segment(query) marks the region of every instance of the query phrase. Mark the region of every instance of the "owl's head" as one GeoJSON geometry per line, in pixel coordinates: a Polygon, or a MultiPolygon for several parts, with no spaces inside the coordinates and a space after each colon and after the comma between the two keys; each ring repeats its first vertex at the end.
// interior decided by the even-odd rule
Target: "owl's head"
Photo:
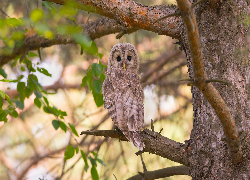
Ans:
{"type": "Polygon", "coordinates": [[[137,52],[135,48],[132,44],[128,43],[123,44],[121,43],[114,45],[111,51],[108,62],[108,70],[109,72],[112,68],[116,68],[128,70],[132,71],[137,72],[139,68],[139,58],[137,52]]]}

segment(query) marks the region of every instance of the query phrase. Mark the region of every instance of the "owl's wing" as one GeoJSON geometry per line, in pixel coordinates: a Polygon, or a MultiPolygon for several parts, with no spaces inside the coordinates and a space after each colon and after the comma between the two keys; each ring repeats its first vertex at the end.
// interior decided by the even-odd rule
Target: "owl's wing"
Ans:
{"type": "Polygon", "coordinates": [[[107,73],[107,76],[103,83],[102,88],[103,97],[104,103],[104,107],[105,109],[109,109],[114,103],[114,96],[115,96],[114,92],[114,88],[109,80],[109,76],[107,73]]]}
{"type": "Polygon", "coordinates": [[[127,128],[124,123],[123,118],[123,105],[121,101],[121,92],[119,92],[116,88],[115,90],[114,84],[112,84],[110,73],[108,73],[106,78],[103,84],[102,88],[104,104],[104,108],[108,109],[110,115],[112,120],[117,127],[122,130],[123,129],[127,129],[127,128]]]}
{"type": "Polygon", "coordinates": [[[144,112],[143,99],[144,95],[143,94],[143,90],[141,89],[139,77],[136,73],[136,76],[133,76],[133,80],[128,83],[130,83],[129,88],[129,89],[125,91],[123,96],[124,108],[124,113],[127,118],[127,123],[129,131],[140,131],[143,129],[144,119],[144,112]]]}

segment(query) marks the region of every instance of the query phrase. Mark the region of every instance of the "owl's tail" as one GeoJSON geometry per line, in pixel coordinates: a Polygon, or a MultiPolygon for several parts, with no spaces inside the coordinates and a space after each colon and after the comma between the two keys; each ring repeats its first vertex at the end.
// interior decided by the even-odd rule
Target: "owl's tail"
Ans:
{"type": "Polygon", "coordinates": [[[140,131],[122,131],[123,133],[126,137],[131,142],[133,146],[137,147],[138,149],[142,151],[145,146],[144,144],[142,134],[141,136],[140,131]]]}

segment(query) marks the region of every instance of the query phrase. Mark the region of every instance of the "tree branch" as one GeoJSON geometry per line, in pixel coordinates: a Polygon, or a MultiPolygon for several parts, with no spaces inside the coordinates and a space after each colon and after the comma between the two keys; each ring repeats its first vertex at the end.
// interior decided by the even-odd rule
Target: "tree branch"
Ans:
{"type": "MultiPolygon", "coordinates": [[[[24,53],[32,50],[36,50],[40,48],[44,48],[60,44],[70,44],[75,43],[71,38],[62,36],[57,34],[54,39],[47,39],[43,37],[39,36],[34,32],[31,35],[27,33],[22,46],[14,48],[11,54],[6,54],[0,55],[0,67],[7,63],[11,60],[24,53]]],[[[126,30],[127,35],[138,30],[134,28],[124,27],[116,22],[115,20],[106,17],[93,21],[91,21],[83,25],[81,25],[85,34],[87,35],[93,40],[109,34],[119,33],[122,29],[126,30]]]]}
{"type": "MultiPolygon", "coordinates": [[[[167,6],[163,5],[157,6],[146,6],[131,0],[109,1],[111,0],[78,0],[77,3],[77,8],[90,12],[96,13],[116,20],[116,22],[121,24],[126,27],[131,27],[150,31],[155,32],[161,35],[167,35],[171,37],[176,38],[180,37],[181,32],[183,28],[182,29],[183,24],[180,17],[171,17],[156,23],[155,22],[158,18],[174,13],[177,7],[173,5],[171,6],[167,6]]],[[[53,2],[57,4],[63,5],[67,1],[71,1],[76,2],[72,0],[43,0],[46,1],[53,2]]]]}
{"type": "Polygon", "coordinates": [[[232,160],[234,163],[238,163],[242,161],[242,156],[241,145],[238,131],[233,118],[230,112],[230,110],[227,106],[225,102],[219,93],[211,83],[206,83],[207,76],[204,70],[204,63],[199,35],[196,20],[189,1],[187,0],[177,0],[178,5],[180,9],[182,16],[184,22],[186,27],[188,39],[189,44],[192,58],[192,62],[194,74],[194,81],[195,85],[203,94],[214,109],[219,118],[221,123],[223,127],[224,132],[227,137],[227,141],[229,148],[231,152],[232,160]]]}
{"type": "MultiPolygon", "coordinates": [[[[175,166],[161,169],[153,171],[148,171],[144,173],[143,172],[144,178],[145,179],[156,179],[168,177],[176,175],[186,175],[190,176],[189,169],[187,166],[181,165],[183,166],[175,166]]],[[[128,180],[141,180],[142,178],[140,174],[139,174],[137,175],[136,175],[127,179],[128,180]]]]}
{"type": "MultiPolygon", "coordinates": [[[[160,134],[156,132],[151,131],[147,129],[144,129],[141,133],[143,137],[143,139],[145,146],[143,150],[143,152],[147,152],[158,155],[164,158],[167,158],[173,161],[180,163],[184,165],[189,166],[189,162],[187,156],[187,145],[177,142],[174,141],[168,138],[163,136],[160,134]]],[[[123,141],[128,141],[127,139],[120,130],[97,130],[95,131],[82,131],[81,134],[90,135],[101,136],[114,138],[118,138],[123,141]]]]}
{"type": "Polygon", "coordinates": [[[140,81],[141,83],[145,83],[148,79],[154,72],[158,71],[163,68],[163,66],[169,62],[174,58],[177,58],[181,53],[181,51],[179,50],[176,51],[171,53],[170,52],[166,52],[162,54],[159,58],[160,60],[161,58],[160,62],[159,62],[152,68],[143,74],[140,81]]]}
{"type": "Polygon", "coordinates": [[[142,88],[146,87],[148,85],[155,83],[157,81],[162,79],[163,77],[168,75],[175,71],[177,69],[187,64],[187,63],[188,62],[184,61],[182,62],[181,62],[177,65],[169,69],[163,73],[162,73],[159,75],[153,78],[150,82],[145,82],[147,83],[142,84],[142,88]]]}

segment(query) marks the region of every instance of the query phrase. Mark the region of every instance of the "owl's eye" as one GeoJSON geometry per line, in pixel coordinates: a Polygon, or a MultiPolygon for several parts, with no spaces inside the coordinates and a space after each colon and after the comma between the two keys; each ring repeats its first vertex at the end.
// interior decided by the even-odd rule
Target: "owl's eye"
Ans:
{"type": "Polygon", "coordinates": [[[117,56],[117,60],[118,62],[121,61],[121,57],[119,56],[117,56]]]}
{"type": "Polygon", "coordinates": [[[131,61],[132,57],[131,56],[127,56],[127,60],[130,61],[131,61]]]}

